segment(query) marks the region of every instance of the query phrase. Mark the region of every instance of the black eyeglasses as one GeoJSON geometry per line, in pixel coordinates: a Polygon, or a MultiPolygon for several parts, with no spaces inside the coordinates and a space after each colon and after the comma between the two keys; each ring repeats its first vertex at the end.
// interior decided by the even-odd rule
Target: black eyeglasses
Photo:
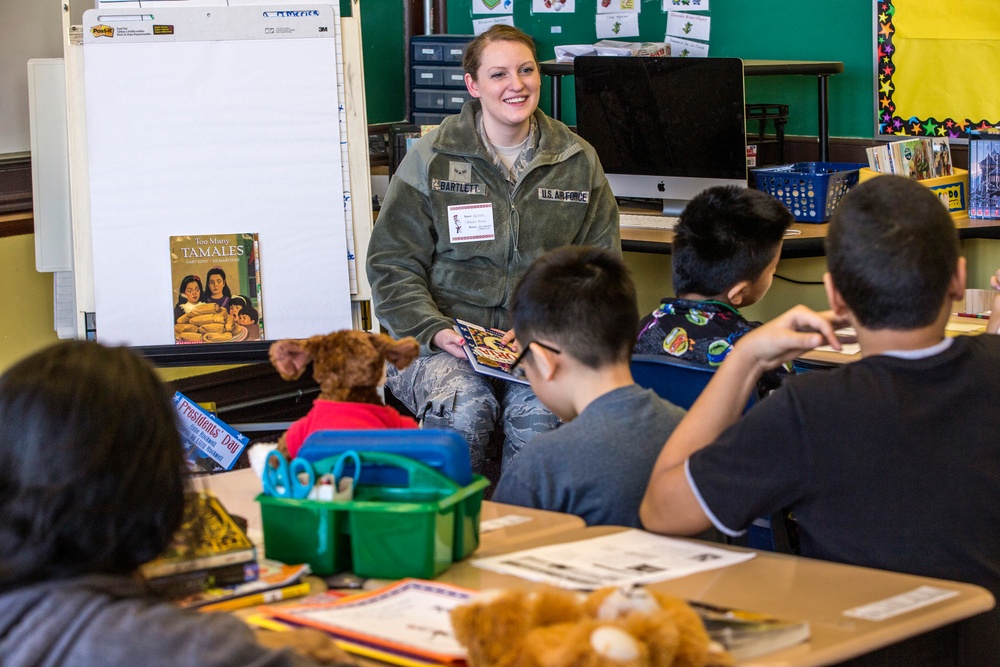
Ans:
{"type": "Polygon", "coordinates": [[[519,379],[525,379],[526,375],[524,369],[520,365],[528,353],[532,344],[535,344],[547,350],[556,354],[561,354],[561,350],[549,345],[536,340],[528,342],[511,365],[508,370],[513,376],[519,379]]]}

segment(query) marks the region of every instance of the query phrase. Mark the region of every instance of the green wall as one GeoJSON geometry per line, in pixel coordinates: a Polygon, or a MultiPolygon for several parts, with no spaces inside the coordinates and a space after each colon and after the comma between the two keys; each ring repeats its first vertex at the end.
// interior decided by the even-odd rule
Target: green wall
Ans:
{"type": "MultiPolygon", "coordinates": [[[[751,3],[741,0],[711,0],[711,56],[752,59],[799,60],[832,60],[844,62],[845,72],[830,78],[830,124],[832,137],[874,137],[873,29],[873,4],[867,0],[838,0],[834,2],[807,2],[788,0],[761,0],[751,3]]],[[[554,46],[561,44],[588,44],[596,41],[593,0],[576,0],[576,14],[547,13],[531,15],[531,0],[517,0],[514,4],[514,23],[536,38],[540,60],[554,59],[554,46]]],[[[752,77],[747,80],[747,103],[788,103],[790,118],[786,131],[790,134],[817,135],[817,79],[811,76],[785,76],[781,77],[752,77]]],[[[641,3],[640,24],[641,38],[648,41],[662,41],[666,23],[660,0],[636,0],[641,3]]],[[[449,0],[448,5],[448,32],[455,33],[472,33],[471,0],[449,0]]],[[[565,77],[563,89],[563,121],[575,124],[572,78],[565,77]]],[[[543,109],[550,110],[547,81],[543,81],[543,109]]]]}
{"type": "MultiPolygon", "coordinates": [[[[403,11],[404,3],[396,0],[374,0],[362,4],[361,11],[362,45],[364,69],[367,118],[369,124],[399,122],[405,119],[406,100],[405,95],[407,74],[404,70],[406,49],[405,28],[403,11]]],[[[350,0],[341,0],[342,14],[350,15],[350,0]]]]}

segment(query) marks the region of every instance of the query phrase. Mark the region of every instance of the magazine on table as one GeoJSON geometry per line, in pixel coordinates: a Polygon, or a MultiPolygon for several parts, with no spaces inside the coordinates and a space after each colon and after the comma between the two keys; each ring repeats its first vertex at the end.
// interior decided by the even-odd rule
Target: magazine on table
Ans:
{"type": "Polygon", "coordinates": [[[810,627],[808,622],[783,619],[757,612],[721,607],[699,602],[691,601],[690,605],[701,617],[709,636],[724,647],[738,661],[743,661],[807,641],[810,636],[810,627]]]}
{"type": "Polygon", "coordinates": [[[465,338],[466,342],[464,349],[467,356],[474,369],[481,374],[523,384],[530,384],[524,379],[516,377],[510,373],[510,368],[518,356],[517,351],[511,346],[502,342],[505,332],[497,329],[489,328],[455,318],[455,330],[465,338]]]}

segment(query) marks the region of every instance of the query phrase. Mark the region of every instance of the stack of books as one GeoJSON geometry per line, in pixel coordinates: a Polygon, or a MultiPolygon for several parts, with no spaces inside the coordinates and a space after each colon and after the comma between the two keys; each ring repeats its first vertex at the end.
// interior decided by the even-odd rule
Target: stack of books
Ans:
{"type": "Polygon", "coordinates": [[[949,144],[947,137],[918,137],[877,146],[866,149],[870,168],[875,172],[900,175],[919,180],[949,176],[954,174],[949,144]]]}
{"type": "Polygon", "coordinates": [[[213,588],[247,583],[259,579],[259,569],[255,548],[243,528],[223,507],[216,497],[206,493],[189,493],[186,499],[184,521],[168,549],[158,557],[140,567],[140,571],[152,591],[164,597],[178,598],[213,588]]]}

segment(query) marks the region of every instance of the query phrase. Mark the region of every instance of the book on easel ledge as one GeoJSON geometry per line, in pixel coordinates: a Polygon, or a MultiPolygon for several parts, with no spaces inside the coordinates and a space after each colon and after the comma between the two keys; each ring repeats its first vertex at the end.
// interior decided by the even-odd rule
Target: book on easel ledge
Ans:
{"type": "Polygon", "coordinates": [[[175,344],[257,341],[265,339],[258,235],[253,233],[170,236],[171,278],[173,291],[172,316],[175,344]]]}
{"type": "Polygon", "coordinates": [[[465,338],[466,342],[464,349],[467,356],[475,371],[481,374],[523,384],[529,384],[526,380],[516,377],[509,372],[511,366],[517,358],[517,352],[510,346],[503,342],[504,332],[498,329],[488,328],[455,318],[455,330],[465,338]]]}
{"type": "Polygon", "coordinates": [[[758,612],[720,607],[699,602],[689,601],[690,605],[701,617],[710,638],[720,644],[739,662],[795,645],[807,641],[810,636],[810,627],[808,622],[782,619],[758,612]]]}

